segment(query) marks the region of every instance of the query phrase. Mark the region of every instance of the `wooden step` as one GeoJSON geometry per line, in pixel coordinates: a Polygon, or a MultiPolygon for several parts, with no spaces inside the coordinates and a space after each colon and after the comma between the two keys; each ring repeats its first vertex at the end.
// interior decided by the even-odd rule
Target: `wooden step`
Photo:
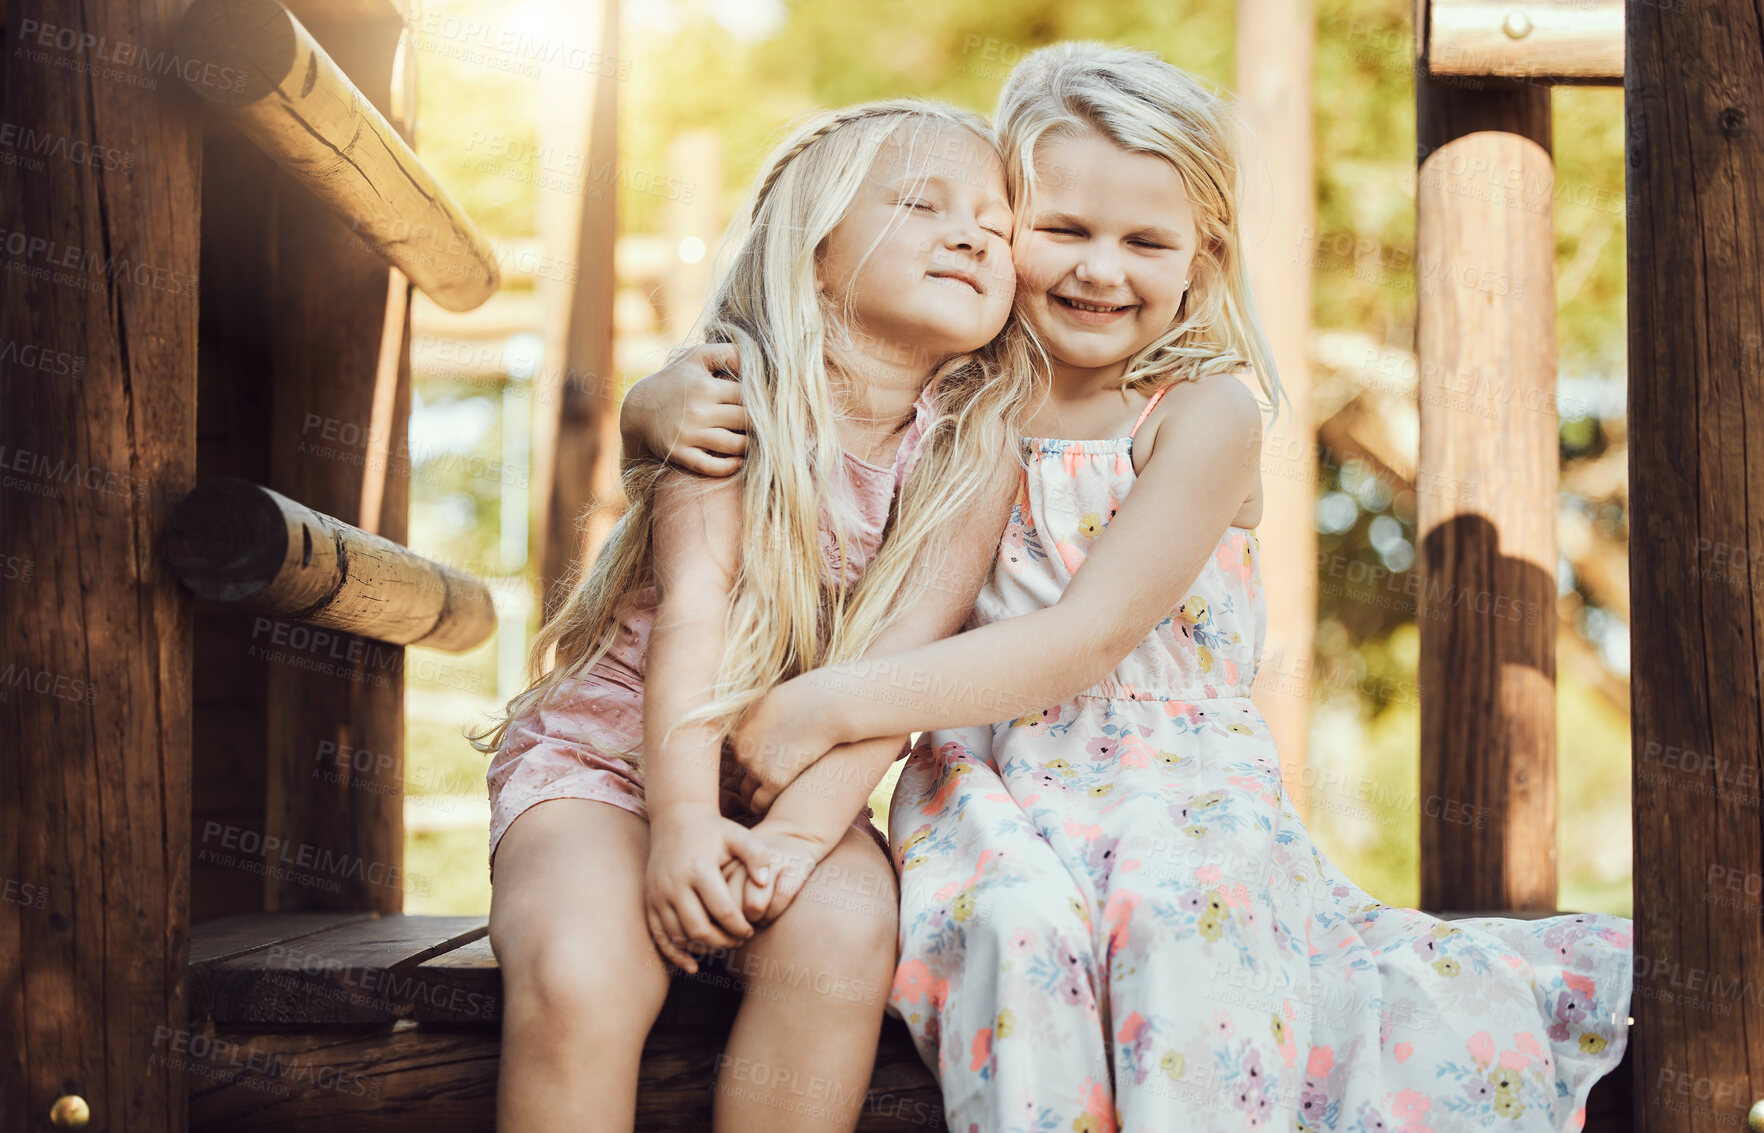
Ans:
{"type": "MultiPolygon", "coordinates": [[[[191,1133],[295,1133],[334,1128],[360,1133],[487,1133],[494,1128],[502,981],[483,917],[381,916],[359,914],[266,914],[229,917],[195,926],[191,941],[190,1031],[155,1044],[189,1078],[191,1133]]],[[[646,1044],[640,1072],[637,1131],[708,1130],[716,1064],[741,998],[732,977],[708,974],[677,977],[646,1044]]],[[[859,1130],[943,1131],[941,1094],[900,1020],[888,1017],[859,1130]]],[[[1627,1133],[1631,1128],[1630,1055],[1595,1087],[1587,1108],[1586,1133],[1627,1133]]],[[[1548,914],[1442,913],[1447,918],[1499,915],[1534,917],[1548,914]]]]}
{"type": "MultiPolygon", "coordinates": [[[[359,914],[265,914],[228,917],[196,926],[191,937],[190,1033],[165,1040],[163,1054],[181,1060],[191,1083],[191,1133],[297,1133],[334,1128],[359,1133],[488,1133],[493,1129],[500,1040],[501,978],[482,917],[370,916],[359,914]]],[[[638,1093],[638,1131],[708,1130],[716,1063],[741,999],[732,977],[678,977],[645,1046],[638,1093]]],[[[900,1021],[888,1018],[859,1130],[944,1130],[940,1091],[900,1021]]]]}

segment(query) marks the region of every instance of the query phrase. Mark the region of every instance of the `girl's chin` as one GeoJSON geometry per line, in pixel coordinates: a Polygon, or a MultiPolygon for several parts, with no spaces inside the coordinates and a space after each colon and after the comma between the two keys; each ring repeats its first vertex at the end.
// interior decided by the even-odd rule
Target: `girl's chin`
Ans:
{"type": "Polygon", "coordinates": [[[1123,363],[1138,351],[1129,348],[1131,344],[1101,344],[1094,340],[1074,342],[1068,339],[1045,340],[1051,354],[1059,363],[1075,369],[1096,370],[1123,363]]]}

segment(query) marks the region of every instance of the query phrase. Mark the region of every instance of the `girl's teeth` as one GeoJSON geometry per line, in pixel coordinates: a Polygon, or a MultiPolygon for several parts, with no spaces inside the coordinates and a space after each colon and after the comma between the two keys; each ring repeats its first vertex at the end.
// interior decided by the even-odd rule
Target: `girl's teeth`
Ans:
{"type": "Polygon", "coordinates": [[[1122,309],[1117,306],[1101,306],[1082,302],[1064,297],[1060,297],[1063,301],[1076,308],[1082,310],[1103,313],[1109,313],[1122,309]]]}

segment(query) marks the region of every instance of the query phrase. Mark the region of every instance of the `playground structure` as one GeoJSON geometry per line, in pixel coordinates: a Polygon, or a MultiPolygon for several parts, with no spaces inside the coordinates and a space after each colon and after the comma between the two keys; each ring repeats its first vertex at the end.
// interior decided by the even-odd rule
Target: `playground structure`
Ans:
{"type": "MultiPolygon", "coordinates": [[[[0,387],[0,564],[29,562],[29,582],[0,584],[0,628],[13,681],[0,705],[0,973],[1,1123],[11,1128],[481,1130],[493,1123],[500,985],[483,918],[402,916],[403,644],[466,648],[491,630],[483,583],[407,552],[410,287],[455,310],[482,303],[498,285],[496,254],[408,146],[414,88],[405,0],[207,0],[68,8],[12,0],[0,52],[5,117],[130,152],[127,177],[96,164],[0,165],[6,275],[0,339],[81,358],[76,381],[8,370],[0,387]],[[179,50],[183,88],[155,95],[60,64],[101,42],[179,50]]],[[[1480,819],[1421,816],[1423,907],[1540,916],[1555,906],[1555,618],[1516,619],[1434,595],[1485,595],[1522,609],[1554,610],[1557,459],[1549,90],[1554,83],[1623,83],[1628,123],[1633,655],[1637,969],[1630,1061],[1595,1090],[1587,1129],[1694,1130],[1733,1122],[1764,1090],[1764,1008],[1747,989],[1764,952],[1758,908],[1712,887],[1763,873],[1756,611],[1749,573],[1764,511],[1747,494],[1764,387],[1764,42],[1737,0],[1699,6],[1417,0],[1418,336],[1421,431],[1417,483],[1477,485],[1477,492],[1421,491],[1422,791],[1480,819]],[[1487,375],[1518,390],[1494,420],[1454,411],[1447,382],[1487,375]]],[[[612,202],[584,201],[560,376],[548,421],[534,441],[546,594],[582,546],[578,520],[613,489],[612,202]]],[[[639,1114],[642,1129],[703,1128],[734,993],[682,978],[646,1048],[639,1114]]],[[[919,1128],[936,1121],[939,1094],[899,1027],[889,1026],[861,1128],[919,1128]]],[[[612,154],[616,85],[596,82],[586,148],[612,154]]],[[[616,3],[595,8],[601,54],[616,55],[616,3]]]]}

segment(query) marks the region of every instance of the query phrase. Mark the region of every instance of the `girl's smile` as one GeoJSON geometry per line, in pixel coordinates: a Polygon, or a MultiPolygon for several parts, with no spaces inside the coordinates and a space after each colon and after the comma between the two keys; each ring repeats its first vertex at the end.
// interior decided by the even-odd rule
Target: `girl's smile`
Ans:
{"type": "Polygon", "coordinates": [[[1197,243],[1193,209],[1181,177],[1168,161],[1151,154],[1128,151],[1096,132],[1044,136],[1036,148],[1033,210],[1013,249],[1022,313],[1043,341],[1055,363],[1055,379],[1080,372],[1107,379],[1123,374],[1128,361],[1174,324],[1180,310],[1197,243]]]}
{"type": "Polygon", "coordinates": [[[1050,293],[1054,309],[1083,324],[1090,325],[1107,325],[1122,317],[1135,308],[1138,304],[1124,303],[1109,304],[1055,293],[1050,293]]]}

